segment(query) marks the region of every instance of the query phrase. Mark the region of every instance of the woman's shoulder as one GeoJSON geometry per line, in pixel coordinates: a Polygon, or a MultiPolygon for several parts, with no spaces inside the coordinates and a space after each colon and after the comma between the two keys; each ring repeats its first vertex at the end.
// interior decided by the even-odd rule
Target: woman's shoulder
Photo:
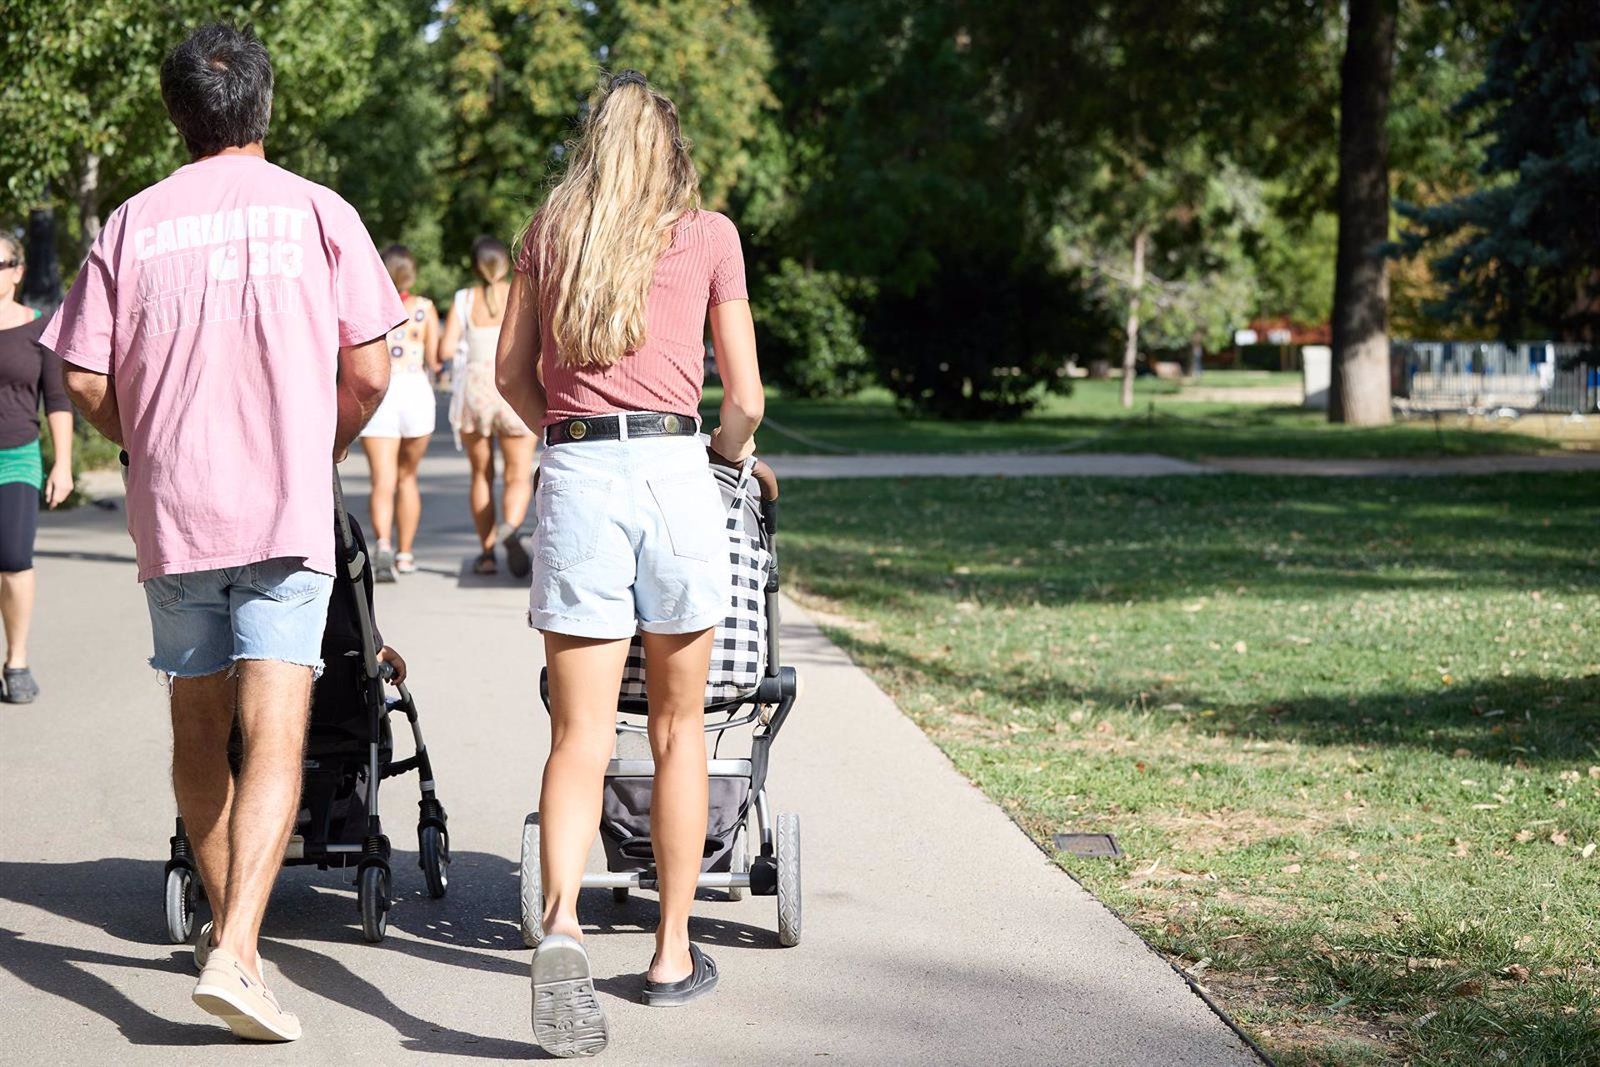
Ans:
{"type": "Polygon", "coordinates": [[[724,238],[730,235],[737,237],[737,228],[734,222],[726,215],[720,212],[701,209],[695,209],[686,221],[688,230],[699,232],[713,239],[724,238]]]}

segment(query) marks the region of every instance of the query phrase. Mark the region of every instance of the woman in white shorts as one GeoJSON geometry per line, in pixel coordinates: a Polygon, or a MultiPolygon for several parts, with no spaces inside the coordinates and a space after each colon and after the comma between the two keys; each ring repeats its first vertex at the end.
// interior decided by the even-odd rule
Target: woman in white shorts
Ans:
{"type": "Polygon", "coordinates": [[[437,311],[431,300],[411,292],[418,271],[413,254],[403,245],[389,245],[381,254],[404,303],[409,319],[387,336],[392,368],[388,393],[360,435],[371,473],[370,515],[375,539],[374,579],[392,582],[397,574],[416,570],[413,551],[415,537],[420,521],[421,501],[417,478],[418,468],[436,424],[436,402],[430,374],[437,374],[440,331],[437,311]],[[391,537],[398,525],[398,553],[391,537]]]}
{"type": "Polygon", "coordinates": [[[526,422],[540,427],[546,440],[535,510],[529,621],[543,632],[549,681],[551,742],[539,803],[545,934],[533,959],[534,1037],[556,1055],[593,1054],[609,1039],[606,1019],[595,994],[577,914],[579,887],[600,819],[604,771],[613,751],[617,698],[631,637],[641,631],[647,662],[648,730],[656,770],[651,815],[661,914],[642,996],[647,1005],[681,1004],[709,992],[719,980],[716,964],[687,935],[704,846],[708,811],[703,701],[715,625],[726,615],[731,583],[723,506],[707,462],[740,463],[750,454],[764,404],[738,232],[729,218],[698,209],[698,179],[672,103],[630,70],[609,80],[586,117],[565,176],[527,228],[516,267],[498,353],[499,389],[526,422]],[[725,394],[709,451],[698,435],[708,317],[725,394]]]}

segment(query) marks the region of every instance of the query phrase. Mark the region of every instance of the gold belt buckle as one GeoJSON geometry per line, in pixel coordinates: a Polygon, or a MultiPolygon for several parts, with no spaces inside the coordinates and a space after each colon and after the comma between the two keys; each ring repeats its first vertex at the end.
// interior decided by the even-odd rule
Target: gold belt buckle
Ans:
{"type": "Polygon", "coordinates": [[[568,432],[569,436],[572,440],[577,441],[584,439],[587,435],[588,429],[587,423],[581,420],[577,420],[569,425],[568,432]]]}
{"type": "Polygon", "coordinates": [[[680,421],[676,415],[668,414],[663,418],[663,429],[668,434],[676,434],[680,428],[680,421]]]}

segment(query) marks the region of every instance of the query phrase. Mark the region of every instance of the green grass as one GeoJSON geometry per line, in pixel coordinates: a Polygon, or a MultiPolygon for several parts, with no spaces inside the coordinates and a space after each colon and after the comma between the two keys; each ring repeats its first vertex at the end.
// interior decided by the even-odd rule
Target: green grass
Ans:
{"type": "MultiPolygon", "coordinates": [[[[768,422],[759,434],[760,449],[768,454],[846,451],[871,452],[953,452],[1018,450],[1163,453],[1174,456],[1277,456],[1311,458],[1384,458],[1533,452],[1555,447],[1551,440],[1529,432],[1495,425],[1412,422],[1367,430],[1327,424],[1324,414],[1290,406],[1182,400],[1177,382],[1139,379],[1132,412],[1119,406],[1117,381],[1077,381],[1070,397],[1049,396],[1032,414],[1015,422],[958,422],[902,417],[886,390],[870,390],[847,400],[805,400],[772,395],[768,403],[768,422]]],[[[1242,377],[1242,372],[1211,372],[1202,381],[1204,387],[1242,388],[1249,382],[1277,386],[1296,376],[1242,377]]],[[[704,411],[714,421],[720,391],[708,390],[704,411]]]]}
{"type": "Polygon", "coordinates": [[[826,626],[975,781],[1043,845],[1062,830],[1114,831],[1128,856],[1116,862],[1055,858],[1172,959],[1190,968],[1282,1064],[1600,1064],[1600,812],[1599,483],[1584,474],[1457,479],[1329,480],[1230,476],[1144,480],[1038,479],[789,482],[785,495],[785,575],[826,626]]]}

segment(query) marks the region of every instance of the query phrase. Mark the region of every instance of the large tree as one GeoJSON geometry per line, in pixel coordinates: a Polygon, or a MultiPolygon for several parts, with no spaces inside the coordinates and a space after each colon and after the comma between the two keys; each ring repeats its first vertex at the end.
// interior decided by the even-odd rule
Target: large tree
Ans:
{"type": "Polygon", "coordinates": [[[1387,121],[1397,22],[1397,0],[1349,0],[1347,40],[1341,71],[1338,202],[1339,227],[1333,311],[1333,367],[1328,420],[1369,426],[1392,421],[1387,313],[1388,291],[1386,248],[1389,236],[1390,206],[1387,121]]]}
{"type": "Polygon", "coordinates": [[[192,27],[213,18],[254,25],[273,55],[278,88],[269,151],[298,170],[328,181],[337,175],[320,137],[327,126],[355,110],[370,95],[373,59],[387,43],[380,38],[381,16],[407,0],[262,0],[222,5],[191,0],[6,0],[0,8],[0,119],[0,172],[7,176],[0,213],[14,217],[45,201],[71,208],[80,249],[93,239],[105,211],[185,160],[184,148],[165,116],[159,92],[159,65],[164,55],[192,27]]]}

